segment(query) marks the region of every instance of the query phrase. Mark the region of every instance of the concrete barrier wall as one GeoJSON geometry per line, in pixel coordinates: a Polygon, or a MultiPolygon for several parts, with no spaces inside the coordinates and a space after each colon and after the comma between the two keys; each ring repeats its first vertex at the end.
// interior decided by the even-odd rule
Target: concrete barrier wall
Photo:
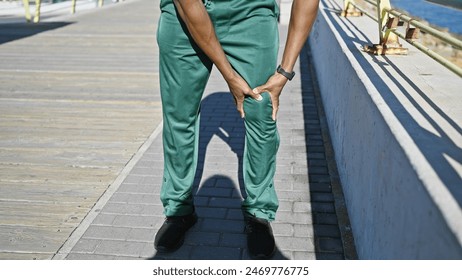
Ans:
{"type": "Polygon", "coordinates": [[[316,71],[349,214],[359,258],[364,259],[462,259],[462,182],[461,117],[462,99],[459,94],[462,87],[462,79],[411,47],[409,56],[373,56],[360,51],[363,44],[378,43],[377,23],[366,17],[356,18],[340,18],[335,11],[341,9],[341,3],[333,1],[323,1],[309,42],[316,71]]]}

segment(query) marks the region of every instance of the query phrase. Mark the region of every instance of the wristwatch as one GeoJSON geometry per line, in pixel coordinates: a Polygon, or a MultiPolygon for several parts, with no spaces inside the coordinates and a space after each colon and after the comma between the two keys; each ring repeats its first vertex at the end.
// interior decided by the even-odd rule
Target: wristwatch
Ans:
{"type": "Polygon", "coordinates": [[[285,77],[286,77],[290,82],[295,75],[295,72],[291,72],[291,73],[285,71],[281,66],[280,64],[279,66],[278,66],[276,71],[285,77]]]}

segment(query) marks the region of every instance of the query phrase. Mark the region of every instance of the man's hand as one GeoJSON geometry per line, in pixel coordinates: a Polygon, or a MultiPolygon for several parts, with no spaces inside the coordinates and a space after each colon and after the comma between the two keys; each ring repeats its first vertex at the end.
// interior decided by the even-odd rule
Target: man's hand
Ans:
{"type": "Polygon", "coordinates": [[[247,83],[239,74],[235,73],[231,78],[226,79],[230,91],[234,98],[237,109],[240,114],[241,118],[245,118],[245,113],[243,108],[243,104],[245,96],[247,95],[257,100],[263,100],[260,94],[256,92],[252,91],[252,90],[247,83]]]}
{"type": "Polygon", "coordinates": [[[279,73],[275,73],[275,74],[271,76],[265,84],[257,87],[253,89],[253,93],[259,95],[265,91],[269,93],[271,98],[273,108],[272,113],[272,118],[275,122],[276,120],[277,114],[279,107],[279,98],[281,94],[283,88],[287,82],[287,78],[280,74],[279,73]]]}

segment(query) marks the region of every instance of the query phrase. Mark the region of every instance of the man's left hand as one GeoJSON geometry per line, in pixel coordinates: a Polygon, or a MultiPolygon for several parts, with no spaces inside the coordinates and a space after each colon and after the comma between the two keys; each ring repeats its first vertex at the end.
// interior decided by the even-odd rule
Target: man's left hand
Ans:
{"type": "Polygon", "coordinates": [[[264,92],[268,92],[270,95],[273,108],[272,113],[272,118],[275,122],[276,120],[277,114],[279,107],[279,98],[281,94],[283,88],[287,82],[287,78],[282,75],[278,73],[275,73],[275,74],[271,76],[265,84],[257,87],[252,90],[256,94],[260,94],[264,92]]]}

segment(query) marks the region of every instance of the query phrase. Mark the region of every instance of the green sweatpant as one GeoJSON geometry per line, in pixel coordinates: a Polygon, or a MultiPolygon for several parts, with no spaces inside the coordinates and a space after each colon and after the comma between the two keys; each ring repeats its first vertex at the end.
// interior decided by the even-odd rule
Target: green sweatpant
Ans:
{"type": "MultiPolygon", "coordinates": [[[[212,62],[197,46],[189,34],[186,27],[178,15],[172,0],[161,0],[161,13],[157,34],[160,62],[160,82],[163,116],[164,175],[161,193],[161,198],[166,216],[188,215],[193,211],[192,185],[194,180],[198,159],[199,117],[201,99],[212,68],[212,62]]],[[[217,36],[232,66],[247,82],[251,88],[264,84],[271,75],[275,72],[279,42],[277,20],[279,10],[274,0],[251,1],[247,0],[205,0],[204,4],[214,25],[217,36]]],[[[269,93],[264,92],[262,102],[246,97],[244,103],[246,135],[243,162],[243,177],[247,195],[242,204],[243,214],[270,220],[274,220],[278,202],[273,182],[279,138],[275,121],[272,120],[272,106],[269,93]]]]}

